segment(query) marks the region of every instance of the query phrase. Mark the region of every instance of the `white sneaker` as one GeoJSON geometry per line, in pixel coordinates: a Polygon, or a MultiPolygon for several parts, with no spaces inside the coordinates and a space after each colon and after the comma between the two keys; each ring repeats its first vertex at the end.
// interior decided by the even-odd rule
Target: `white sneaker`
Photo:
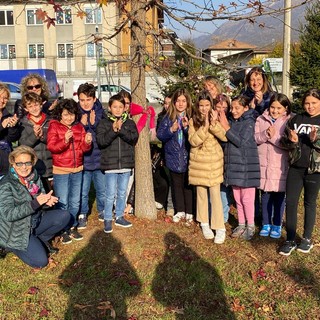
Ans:
{"type": "Polygon", "coordinates": [[[225,240],[226,236],[226,230],[224,229],[217,229],[216,231],[215,240],[214,238],[214,243],[219,244],[223,244],[225,240]]]}
{"type": "Polygon", "coordinates": [[[185,218],[185,212],[179,212],[173,216],[173,222],[178,223],[176,222],[180,222],[180,220],[185,218]]]}
{"type": "Polygon", "coordinates": [[[193,215],[191,214],[186,214],[185,218],[186,220],[186,225],[189,226],[192,224],[193,220],[193,215]]]}
{"type": "Polygon", "coordinates": [[[163,209],[163,205],[160,203],[155,201],[155,205],[157,210],[159,210],[163,209]]]}
{"type": "Polygon", "coordinates": [[[212,239],[214,238],[214,234],[211,228],[210,228],[208,223],[201,223],[201,226],[204,238],[207,239],[212,239]]]}

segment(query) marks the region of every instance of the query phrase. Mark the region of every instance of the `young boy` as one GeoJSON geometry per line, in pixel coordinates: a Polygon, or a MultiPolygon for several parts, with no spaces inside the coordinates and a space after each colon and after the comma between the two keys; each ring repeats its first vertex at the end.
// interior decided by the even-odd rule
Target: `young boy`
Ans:
{"type": "Polygon", "coordinates": [[[87,216],[89,212],[89,193],[92,180],[93,181],[96,193],[96,203],[99,221],[103,221],[105,196],[105,178],[103,173],[100,168],[100,163],[101,153],[96,141],[96,128],[103,115],[104,111],[102,105],[99,100],[96,99],[96,92],[94,86],[88,83],[85,83],[80,85],[77,92],[79,100],[79,105],[81,113],[80,123],[82,124],[86,132],[90,132],[92,135],[92,139],[93,143],[90,151],[84,154],[84,166],[81,196],[80,212],[78,220],[78,229],[85,229],[87,225],[87,216]]]}
{"type": "Polygon", "coordinates": [[[52,170],[52,157],[51,153],[47,148],[47,133],[49,125],[49,116],[42,112],[42,100],[41,96],[33,92],[27,92],[22,98],[22,105],[26,113],[26,115],[21,119],[20,126],[21,135],[19,141],[19,145],[25,145],[33,148],[37,155],[38,159],[35,167],[38,173],[41,177],[42,183],[47,193],[52,189],[52,179],[53,175],[52,170]]]}
{"type": "Polygon", "coordinates": [[[104,215],[104,233],[110,233],[113,231],[112,226],[112,211],[114,202],[116,201],[115,210],[116,220],[114,225],[127,228],[133,225],[123,217],[126,198],[126,192],[131,172],[134,167],[134,147],[138,139],[138,132],[134,121],[130,119],[125,111],[125,99],[118,94],[111,97],[109,101],[108,115],[102,119],[98,125],[96,138],[98,145],[101,150],[101,169],[105,172],[106,192],[106,197],[104,215]]]}

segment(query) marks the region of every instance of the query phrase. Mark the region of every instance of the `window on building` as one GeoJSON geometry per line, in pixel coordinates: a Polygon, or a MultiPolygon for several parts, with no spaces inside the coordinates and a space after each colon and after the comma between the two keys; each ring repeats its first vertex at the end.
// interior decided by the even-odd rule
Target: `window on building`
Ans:
{"type": "Polygon", "coordinates": [[[57,11],[56,14],[56,20],[57,24],[70,24],[72,23],[72,19],[71,10],[70,8],[64,8],[63,11],[57,11]]]}
{"type": "Polygon", "coordinates": [[[27,24],[30,25],[39,25],[43,23],[42,20],[38,19],[36,15],[36,10],[34,9],[32,10],[27,10],[27,24]]]}
{"type": "Polygon", "coordinates": [[[101,24],[101,16],[102,18],[101,12],[101,8],[94,9],[88,8],[85,9],[86,17],[85,23],[88,24],[101,24]]]}
{"type": "Polygon", "coordinates": [[[0,59],[14,59],[16,58],[15,45],[0,44],[0,59]]]}
{"type": "Polygon", "coordinates": [[[0,25],[13,25],[13,11],[11,10],[1,10],[0,13],[0,25]]]}
{"type": "Polygon", "coordinates": [[[29,54],[29,58],[44,58],[44,44],[29,44],[28,50],[29,54]]]}
{"type": "Polygon", "coordinates": [[[58,44],[58,58],[73,58],[73,44],[58,44]]]}
{"type": "Polygon", "coordinates": [[[97,49],[101,58],[102,55],[102,47],[101,45],[97,45],[94,43],[88,43],[87,46],[87,57],[96,57],[96,47],[97,49]]]}

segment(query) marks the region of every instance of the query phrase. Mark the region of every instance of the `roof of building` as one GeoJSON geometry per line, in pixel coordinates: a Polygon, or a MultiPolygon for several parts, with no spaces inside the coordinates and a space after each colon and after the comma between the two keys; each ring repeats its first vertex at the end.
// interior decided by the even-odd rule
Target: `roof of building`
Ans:
{"type": "Polygon", "coordinates": [[[256,46],[248,43],[237,41],[239,40],[233,39],[228,39],[223,41],[212,45],[205,50],[243,50],[252,49],[256,48],[256,46]]]}

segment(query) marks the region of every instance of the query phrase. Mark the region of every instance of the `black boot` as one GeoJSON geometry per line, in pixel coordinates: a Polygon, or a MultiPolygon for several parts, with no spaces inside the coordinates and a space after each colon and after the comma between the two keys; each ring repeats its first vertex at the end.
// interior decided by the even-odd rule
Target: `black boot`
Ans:
{"type": "Polygon", "coordinates": [[[7,254],[7,250],[5,248],[1,247],[0,248],[0,259],[1,259],[5,258],[7,254]]]}
{"type": "Polygon", "coordinates": [[[59,251],[59,249],[52,246],[53,245],[49,242],[44,242],[45,247],[46,247],[49,254],[50,255],[57,254],[59,251]]]}

